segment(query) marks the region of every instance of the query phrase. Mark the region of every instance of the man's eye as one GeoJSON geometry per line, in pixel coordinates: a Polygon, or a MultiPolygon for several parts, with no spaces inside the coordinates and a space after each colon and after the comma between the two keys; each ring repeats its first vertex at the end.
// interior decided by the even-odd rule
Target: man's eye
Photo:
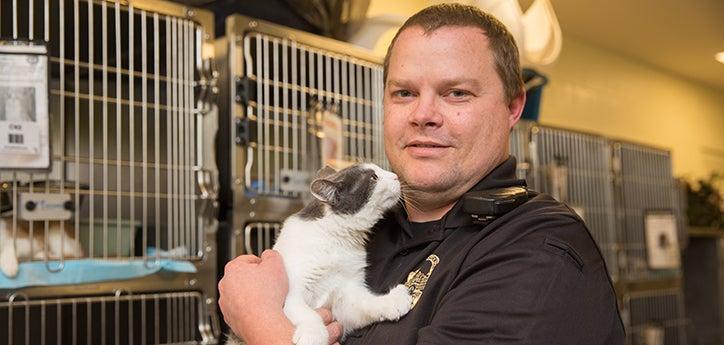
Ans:
{"type": "Polygon", "coordinates": [[[462,98],[470,95],[470,93],[466,91],[462,90],[450,90],[452,91],[448,92],[448,95],[453,97],[456,98],[462,98]]]}
{"type": "Polygon", "coordinates": [[[398,90],[393,92],[393,96],[407,98],[405,97],[410,97],[413,95],[412,92],[411,92],[407,90],[398,90]]]}

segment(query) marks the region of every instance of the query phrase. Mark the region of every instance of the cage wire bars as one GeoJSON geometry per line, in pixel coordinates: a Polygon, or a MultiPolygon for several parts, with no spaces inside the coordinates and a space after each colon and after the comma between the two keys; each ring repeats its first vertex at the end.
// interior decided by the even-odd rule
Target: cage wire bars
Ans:
{"type": "MultiPolygon", "coordinates": [[[[204,309],[174,308],[162,317],[195,319],[189,336],[167,337],[168,342],[211,341],[215,335],[208,330],[208,305],[215,305],[215,258],[207,260],[215,246],[215,239],[207,234],[215,221],[208,210],[213,200],[215,166],[208,164],[214,148],[208,145],[208,127],[210,71],[204,61],[209,57],[213,18],[210,13],[164,1],[22,0],[4,1],[0,2],[0,36],[5,44],[21,41],[44,42],[48,47],[51,126],[51,169],[47,171],[0,171],[0,191],[8,197],[0,200],[11,203],[12,210],[2,217],[12,228],[11,238],[0,238],[17,244],[21,227],[26,227],[31,239],[34,235],[47,236],[54,226],[70,233],[69,238],[61,237],[62,241],[78,240],[84,249],[81,258],[122,263],[142,260],[147,266],[157,265],[160,259],[188,260],[198,267],[200,273],[181,277],[95,284],[84,289],[58,288],[32,288],[8,292],[8,298],[0,303],[0,317],[15,325],[18,319],[35,320],[36,313],[47,314],[42,306],[58,304],[58,313],[88,307],[87,319],[91,321],[104,312],[90,313],[94,306],[121,302],[133,304],[136,298],[168,302],[167,306],[203,301],[204,309]],[[45,195],[68,194],[73,204],[73,218],[68,221],[26,221],[20,217],[18,199],[24,192],[45,195]],[[81,295],[85,292],[104,296],[57,299],[51,295],[81,295]],[[197,289],[204,293],[176,291],[138,295],[134,292],[197,289]],[[17,312],[24,309],[26,313],[21,317],[17,312]]],[[[54,257],[32,255],[40,251],[30,241],[30,257],[20,260],[46,262],[48,274],[61,273],[68,259],[64,254],[54,257]]],[[[36,343],[38,334],[17,328],[6,339],[36,343]],[[13,338],[24,331],[26,338],[13,338]]],[[[75,333],[85,320],[70,321],[58,319],[57,330],[68,329],[75,333]]],[[[42,328],[43,342],[55,339],[42,328]]],[[[88,339],[95,339],[95,328],[88,326],[88,339]]],[[[158,319],[158,314],[141,316],[158,319]]]]}
{"type": "Polygon", "coordinates": [[[310,179],[325,164],[336,164],[340,167],[349,163],[372,162],[386,168],[382,135],[382,72],[381,59],[364,50],[345,43],[242,16],[227,17],[227,35],[216,43],[217,64],[221,70],[220,84],[224,85],[219,106],[221,115],[228,114],[228,118],[221,117],[219,128],[230,128],[227,139],[219,143],[220,194],[221,214],[229,223],[229,256],[260,251],[273,245],[273,238],[285,218],[302,207],[310,179]]]}

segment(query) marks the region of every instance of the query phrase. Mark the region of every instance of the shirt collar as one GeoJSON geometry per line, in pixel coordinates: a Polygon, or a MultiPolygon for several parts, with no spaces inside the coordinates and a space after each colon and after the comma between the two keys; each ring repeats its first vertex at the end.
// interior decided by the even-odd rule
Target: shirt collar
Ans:
{"type": "MultiPolygon", "coordinates": [[[[468,191],[478,191],[490,189],[517,186],[526,186],[525,180],[516,177],[517,160],[511,155],[502,163],[495,168],[468,191]]],[[[443,231],[449,229],[457,228],[474,224],[472,216],[464,212],[462,208],[462,203],[459,199],[450,211],[448,211],[442,219],[443,226],[434,228],[436,234],[426,234],[425,237],[438,235],[442,236],[443,231]]],[[[413,234],[410,225],[406,212],[401,206],[395,212],[395,218],[397,222],[401,227],[404,233],[410,237],[417,237],[418,234],[413,234]]]]}

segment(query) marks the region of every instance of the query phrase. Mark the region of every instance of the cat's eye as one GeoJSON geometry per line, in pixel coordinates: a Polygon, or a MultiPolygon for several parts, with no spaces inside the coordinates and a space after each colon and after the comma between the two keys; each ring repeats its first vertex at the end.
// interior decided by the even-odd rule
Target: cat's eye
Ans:
{"type": "Polygon", "coordinates": [[[376,174],[372,174],[372,176],[370,178],[373,180],[378,180],[378,176],[376,174]]]}

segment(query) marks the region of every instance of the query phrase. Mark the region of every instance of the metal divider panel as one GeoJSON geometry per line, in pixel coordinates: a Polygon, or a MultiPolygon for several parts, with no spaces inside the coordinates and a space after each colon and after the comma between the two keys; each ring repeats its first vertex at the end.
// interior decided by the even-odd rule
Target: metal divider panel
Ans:
{"type": "Polygon", "coordinates": [[[333,157],[344,162],[373,162],[384,168],[389,168],[384,155],[382,123],[382,66],[346,55],[342,52],[333,52],[286,38],[281,38],[258,32],[251,32],[243,37],[243,52],[245,76],[249,90],[245,116],[249,123],[249,140],[246,167],[246,191],[256,195],[291,197],[300,197],[300,191],[285,190],[282,184],[289,180],[290,175],[312,174],[323,166],[324,157],[333,157]]]}
{"type": "Polygon", "coordinates": [[[540,126],[531,129],[533,185],[539,191],[553,195],[554,173],[555,166],[563,166],[567,170],[565,187],[567,191],[561,200],[579,212],[602,252],[611,276],[616,280],[618,275],[618,252],[613,199],[613,190],[611,182],[611,159],[607,139],[597,136],[560,129],[540,126]]]}
{"type": "Polygon", "coordinates": [[[174,344],[184,343],[189,344],[204,343],[214,338],[205,330],[209,329],[209,317],[205,310],[203,295],[197,292],[174,292],[136,295],[96,296],[72,298],[25,300],[21,298],[0,302],[0,332],[0,341],[7,344],[174,344]]]}
{"type": "MultiPolygon", "coordinates": [[[[22,236],[20,227],[32,233],[67,231],[63,246],[80,240],[86,258],[125,260],[153,260],[161,257],[161,250],[150,256],[148,249],[154,247],[167,251],[167,256],[179,259],[198,260],[203,254],[203,225],[196,211],[202,206],[196,181],[203,161],[201,114],[198,110],[196,90],[200,72],[203,28],[192,20],[151,12],[118,2],[77,0],[1,1],[0,36],[23,40],[43,40],[49,42],[52,169],[49,173],[0,172],[1,191],[10,194],[16,203],[21,193],[68,194],[75,210],[74,218],[66,222],[46,221],[26,222],[20,219],[15,206],[10,217],[1,218],[13,226],[13,239],[22,236]]],[[[76,256],[66,253],[47,258],[65,260],[76,256]]],[[[32,247],[33,254],[41,249],[32,247]]]]}
{"type": "Polygon", "coordinates": [[[645,222],[645,214],[650,211],[670,211],[676,216],[679,208],[676,204],[677,197],[672,174],[672,166],[670,154],[666,151],[629,143],[620,143],[620,168],[622,203],[620,207],[624,218],[623,245],[626,254],[627,270],[628,279],[650,279],[680,274],[680,269],[672,270],[650,270],[648,266],[646,243],[645,222]]]}
{"type": "Polygon", "coordinates": [[[669,290],[645,292],[633,294],[625,297],[628,302],[625,307],[628,315],[627,334],[628,344],[640,345],[647,345],[646,338],[657,338],[656,334],[663,335],[664,345],[687,345],[686,328],[687,322],[684,308],[682,291],[676,289],[669,290]]]}
{"type": "Polygon", "coordinates": [[[236,243],[233,247],[234,252],[232,257],[245,254],[253,254],[259,257],[264,250],[272,248],[277,238],[282,227],[282,222],[249,222],[244,228],[243,233],[237,233],[234,239],[236,243]]]}

